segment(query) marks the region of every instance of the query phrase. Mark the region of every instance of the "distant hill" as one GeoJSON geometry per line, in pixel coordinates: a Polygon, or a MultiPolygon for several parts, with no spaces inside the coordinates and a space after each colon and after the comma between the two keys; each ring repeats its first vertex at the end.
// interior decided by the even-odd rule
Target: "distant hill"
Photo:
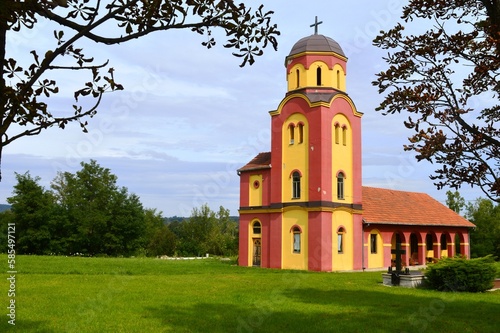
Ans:
{"type": "Polygon", "coordinates": [[[0,204],[0,212],[2,212],[10,209],[11,207],[10,205],[6,204],[0,204]]]}
{"type": "MultiPolygon", "coordinates": [[[[175,221],[181,222],[188,219],[190,217],[183,217],[174,216],[170,217],[164,217],[164,223],[167,224],[171,223],[175,221]]],[[[239,222],[239,216],[230,216],[229,219],[237,223],[239,222]]]]}

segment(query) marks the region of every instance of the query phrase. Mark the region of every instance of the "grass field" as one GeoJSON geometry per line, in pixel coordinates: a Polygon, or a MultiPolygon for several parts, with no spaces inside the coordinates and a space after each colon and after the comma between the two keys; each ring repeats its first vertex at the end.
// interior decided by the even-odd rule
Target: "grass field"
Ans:
{"type": "Polygon", "coordinates": [[[132,258],[82,258],[20,256],[16,257],[16,326],[8,325],[9,284],[5,277],[0,285],[4,312],[1,317],[0,332],[12,331],[27,332],[274,332],[500,332],[500,291],[479,294],[463,293],[443,293],[422,289],[411,289],[383,286],[380,272],[335,273],[301,272],[237,267],[234,263],[211,259],[184,261],[132,258]]]}

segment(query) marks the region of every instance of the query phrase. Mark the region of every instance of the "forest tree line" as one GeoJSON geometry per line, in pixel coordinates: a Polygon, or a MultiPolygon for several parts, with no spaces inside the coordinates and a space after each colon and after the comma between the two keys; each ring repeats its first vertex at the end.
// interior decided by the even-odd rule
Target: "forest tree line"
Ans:
{"type": "Polygon", "coordinates": [[[16,175],[17,184],[13,187],[13,195],[7,199],[12,208],[0,213],[1,243],[5,247],[2,252],[7,251],[7,225],[15,225],[15,251],[19,254],[53,255],[112,256],[160,256],[164,255],[195,256],[209,254],[227,256],[237,255],[238,235],[237,221],[229,216],[229,211],[221,206],[216,213],[206,205],[193,209],[191,216],[187,218],[164,219],[161,212],[143,207],[138,196],[128,192],[127,188],[117,186],[117,178],[109,169],[101,167],[92,159],[89,163],[81,163],[82,169],[75,173],[59,172],[52,182],[50,191],[41,186],[39,177],[32,177],[28,172],[16,175]]]}

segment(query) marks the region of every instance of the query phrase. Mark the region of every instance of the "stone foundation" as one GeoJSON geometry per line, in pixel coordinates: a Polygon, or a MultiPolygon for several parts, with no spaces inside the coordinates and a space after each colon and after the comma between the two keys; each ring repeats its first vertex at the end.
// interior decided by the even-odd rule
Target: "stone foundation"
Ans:
{"type": "MultiPolygon", "coordinates": [[[[409,288],[414,288],[420,286],[423,282],[425,278],[423,274],[418,273],[416,274],[412,272],[412,274],[408,275],[401,274],[399,277],[400,279],[399,286],[409,288]]],[[[388,273],[384,273],[382,274],[383,280],[383,284],[385,285],[392,286],[392,274],[388,273]]]]}

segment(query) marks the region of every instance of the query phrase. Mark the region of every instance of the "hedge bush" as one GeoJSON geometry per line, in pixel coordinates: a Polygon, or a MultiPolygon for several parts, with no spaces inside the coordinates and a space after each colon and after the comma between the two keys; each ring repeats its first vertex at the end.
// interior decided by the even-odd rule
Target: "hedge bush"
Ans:
{"type": "Polygon", "coordinates": [[[496,275],[496,268],[493,255],[487,257],[472,259],[469,260],[461,257],[449,258],[444,258],[433,264],[429,264],[425,274],[429,288],[441,291],[474,292],[483,292],[493,287],[493,281],[496,275]]]}

